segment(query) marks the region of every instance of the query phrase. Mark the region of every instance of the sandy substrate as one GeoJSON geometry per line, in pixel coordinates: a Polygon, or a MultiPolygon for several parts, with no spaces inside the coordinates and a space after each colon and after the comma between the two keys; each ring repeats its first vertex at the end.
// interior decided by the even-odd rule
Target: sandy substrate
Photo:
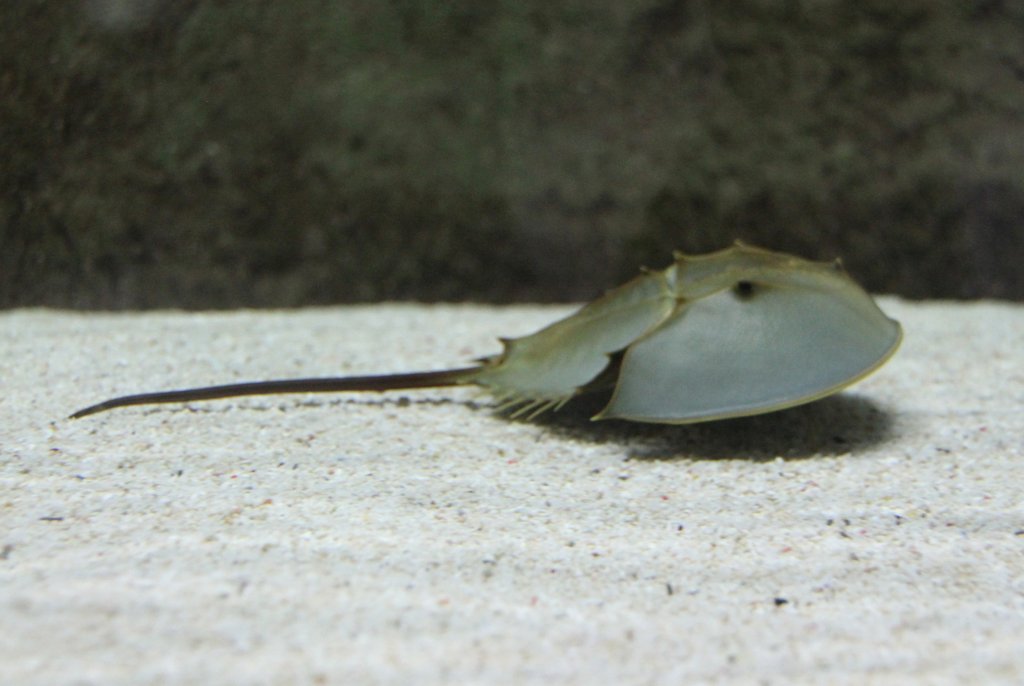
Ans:
{"type": "Polygon", "coordinates": [[[463,388],[362,395],[264,397],[122,410],[74,421],[64,419],[71,411],[112,394],[263,378],[399,371],[455,365],[496,350],[495,336],[524,334],[569,310],[565,308],[395,305],[282,312],[110,314],[21,311],[0,314],[0,684],[582,683],[1024,683],[1024,306],[993,304],[912,304],[883,298],[883,307],[907,329],[903,350],[881,371],[838,397],[773,415],[687,427],[588,422],[583,407],[527,424],[491,414],[485,397],[463,388]]]}

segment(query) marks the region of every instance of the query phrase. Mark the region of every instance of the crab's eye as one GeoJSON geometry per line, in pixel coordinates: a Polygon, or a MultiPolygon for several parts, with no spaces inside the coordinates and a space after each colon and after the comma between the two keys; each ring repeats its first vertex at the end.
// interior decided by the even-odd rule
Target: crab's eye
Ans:
{"type": "Polygon", "coordinates": [[[734,293],[741,299],[748,299],[754,294],[755,288],[754,283],[744,280],[736,283],[733,289],[734,293]]]}

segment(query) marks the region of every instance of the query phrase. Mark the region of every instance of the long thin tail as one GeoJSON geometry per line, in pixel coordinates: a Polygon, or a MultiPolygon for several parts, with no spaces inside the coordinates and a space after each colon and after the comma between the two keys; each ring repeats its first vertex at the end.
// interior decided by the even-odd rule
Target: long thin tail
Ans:
{"type": "Polygon", "coordinates": [[[225,398],[230,397],[272,394],[382,391],[451,386],[465,383],[478,368],[470,367],[457,369],[384,375],[294,379],[242,383],[138,394],[112,398],[76,411],[68,418],[75,419],[116,408],[137,405],[184,402],[225,398]]]}

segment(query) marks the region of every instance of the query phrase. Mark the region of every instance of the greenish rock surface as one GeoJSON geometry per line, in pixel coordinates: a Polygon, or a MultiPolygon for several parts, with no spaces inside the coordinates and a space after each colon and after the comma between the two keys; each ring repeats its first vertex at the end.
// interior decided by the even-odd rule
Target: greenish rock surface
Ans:
{"type": "Polygon", "coordinates": [[[868,288],[913,297],[1024,297],[1024,229],[1024,8],[1008,2],[686,2],[682,0],[567,2],[322,1],[245,3],[92,0],[3,3],[0,12],[0,306],[149,307],[283,306],[392,299],[508,301],[582,299],[631,275],[640,264],[663,266],[673,248],[702,251],[723,247],[735,238],[824,260],[839,255],[868,288]]]}

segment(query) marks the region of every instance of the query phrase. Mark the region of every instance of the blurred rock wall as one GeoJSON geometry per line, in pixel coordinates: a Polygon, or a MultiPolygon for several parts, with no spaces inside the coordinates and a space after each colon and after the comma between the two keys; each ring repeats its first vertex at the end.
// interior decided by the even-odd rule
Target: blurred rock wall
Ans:
{"type": "Polygon", "coordinates": [[[283,306],[392,299],[508,301],[582,300],[634,273],[639,265],[664,266],[673,247],[695,252],[725,247],[735,238],[824,260],[842,255],[850,271],[871,289],[915,297],[1024,298],[1024,4],[997,0],[816,1],[715,0],[313,0],[230,2],[211,0],[24,0],[0,5],[0,306],[41,305],[101,308],[283,306]]]}

